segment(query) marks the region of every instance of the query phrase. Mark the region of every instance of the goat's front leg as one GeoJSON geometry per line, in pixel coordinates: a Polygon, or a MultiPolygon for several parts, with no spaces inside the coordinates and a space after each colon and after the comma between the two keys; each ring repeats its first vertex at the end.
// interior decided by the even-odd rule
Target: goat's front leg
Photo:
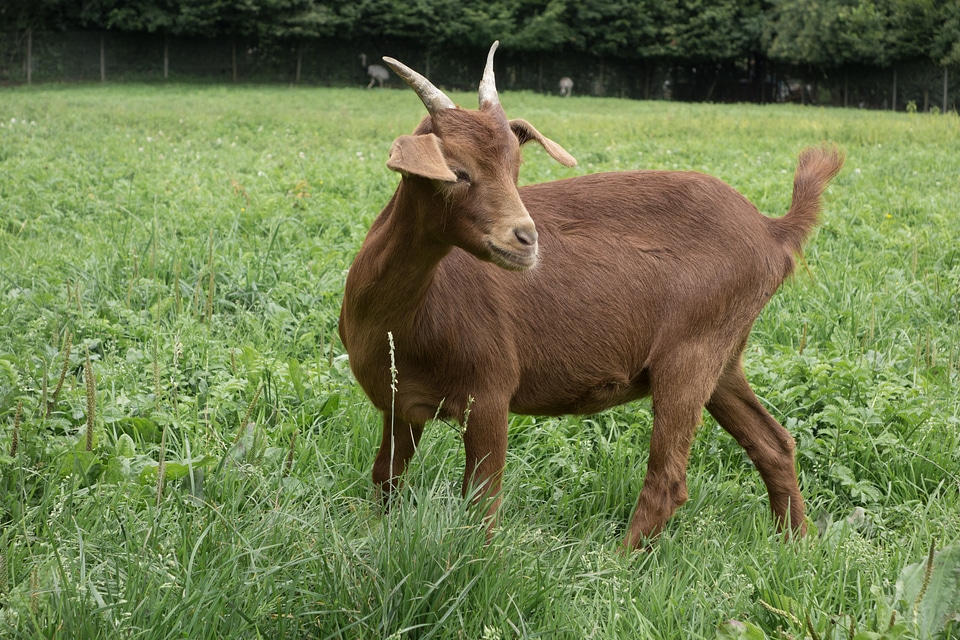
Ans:
{"type": "Polygon", "coordinates": [[[507,448],[508,410],[474,405],[471,409],[469,417],[465,419],[463,436],[466,460],[462,491],[464,497],[471,495],[475,505],[486,506],[485,522],[487,526],[488,538],[496,524],[497,512],[501,501],[500,492],[507,448]]]}
{"type": "Polygon", "coordinates": [[[383,413],[383,431],[381,444],[373,466],[372,477],[383,504],[388,504],[391,495],[399,486],[401,476],[405,470],[419,443],[423,430],[423,423],[410,423],[393,419],[388,412],[383,413]]]}

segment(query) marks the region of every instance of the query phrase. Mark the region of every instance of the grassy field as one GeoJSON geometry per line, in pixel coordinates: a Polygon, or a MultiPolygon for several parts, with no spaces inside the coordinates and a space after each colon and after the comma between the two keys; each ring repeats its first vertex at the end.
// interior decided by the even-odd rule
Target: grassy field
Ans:
{"type": "MultiPolygon", "coordinates": [[[[583,418],[512,418],[501,526],[490,544],[458,494],[464,454],[456,429],[440,422],[429,427],[396,508],[384,516],[375,502],[369,472],[379,439],[379,418],[353,380],[336,329],[346,268],[399,179],[384,166],[392,139],[413,129],[424,111],[412,91],[258,88],[52,86],[0,91],[0,636],[14,638],[757,638],[919,638],[960,636],[929,609],[960,599],[951,577],[960,536],[960,118],[777,106],[716,106],[504,94],[508,115],[527,119],[578,157],[578,168],[562,168],[533,145],[524,152],[523,184],[606,170],[657,168],[705,171],[728,181],[771,216],[787,211],[798,151],[830,139],[847,151],[847,165],[827,192],[824,223],[805,251],[805,262],[761,314],[746,356],[747,371],[761,399],[797,439],[799,473],[812,525],[808,538],[782,543],[770,519],[764,486],[739,446],[707,416],[694,445],[689,472],[690,498],[650,551],[623,557],[616,552],[644,475],[651,421],[648,401],[583,418]],[[925,594],[918,578],[933,542],[941,552],[925,594]]],[[[453,94],[472,109],[476,96],[453,94]]]]}

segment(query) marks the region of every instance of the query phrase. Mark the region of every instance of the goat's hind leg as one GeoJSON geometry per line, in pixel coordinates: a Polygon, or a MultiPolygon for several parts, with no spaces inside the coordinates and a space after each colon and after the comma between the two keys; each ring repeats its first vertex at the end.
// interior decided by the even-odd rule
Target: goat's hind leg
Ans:
{"type": "Polygon", "coordinates": [[[654,417],[647,472],[623,546],[627,549],[636,549],[649,543],[662,529],[666,522],[687,499],[686,471],[691,445],[702,416],[703,407],[711,392],[721,366],[703,355],[707,351],[691,346],[685,354],[675,354],[670,364],[655,372],[651,385],[654,417]]]}
{"type": "Polygon", "coordinates": [[[415,452],[423,432],[423,424],[393,420],[386,411],[383,415],[383,432],[381,444],[374,463],[372,472],[373,480],[382,501],[386,506],[394,490],[400,486],[400,478],[405,470],[410,459],[415,452]]]}
{"type": "Polygon", "coordinates": [[[745,377],[740,360],[736,358],[725,370],[707,406],[709,411],[722,427],[730,433],[746,451],[758,470],[768,490],[771,509],[778,524],[782,529],[789,521],[790,529],[802,536],[806,530],[804,504],[799,489],[795,466],[795,440],[780,423],[770,415],[757,398],[745,377]]]}

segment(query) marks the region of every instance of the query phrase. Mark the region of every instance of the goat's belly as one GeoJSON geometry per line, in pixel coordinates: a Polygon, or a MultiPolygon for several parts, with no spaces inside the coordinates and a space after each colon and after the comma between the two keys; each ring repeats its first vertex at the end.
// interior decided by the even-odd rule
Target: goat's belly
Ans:
{"type": "Polygon", "coordinates": [[[552,416],[574,414],[580,415],[597,413],[605,410],[649,395],[649,385],[645,373],[632,379],[613,377],[585,384],[573,385],[545,381],[522,384],[511,400],[510,408],[512,412],[527,415],[547,415],[552,416]]]}

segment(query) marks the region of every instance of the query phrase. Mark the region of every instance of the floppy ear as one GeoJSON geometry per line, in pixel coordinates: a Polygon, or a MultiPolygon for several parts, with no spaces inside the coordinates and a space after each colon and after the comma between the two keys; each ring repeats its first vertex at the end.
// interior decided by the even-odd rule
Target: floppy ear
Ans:
{"type": "Polygon", "coordinates": [[[550,156],[565,166],[572,167],[576,166],[577,162],[569,153],[558,144],[550,139],[544,136],[529,123],[521,119],[509,120],[510,127],[522,145],[530,141],[535,141],[542,145],[550,156]]]}
{"type": "Polygon", "coordinates": [[[396,139],[392,145],[387,163],[388,168],[406,175],[413,175],[431,179],[449,182],[456,182],[457,178],[447,165],[443,156],[439,138],[433,133],[421,135],[405,135],[396,139]]]}

